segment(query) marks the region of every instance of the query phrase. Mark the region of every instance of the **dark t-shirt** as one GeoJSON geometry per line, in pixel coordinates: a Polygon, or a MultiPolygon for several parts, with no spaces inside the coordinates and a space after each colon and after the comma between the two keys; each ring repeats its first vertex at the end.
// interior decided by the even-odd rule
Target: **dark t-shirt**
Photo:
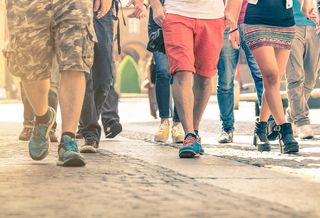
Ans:
{"type": "Polygon", "coordinates": [[[260,25],[267,25],[281,27],[287,27],[294,26],[295,24],[292,8],[287,9],[286,6],[286,0],[258,0],[258,2],[256,5],[252,4],[249,3],[247,8],[244,22],[245,24],[260,25]]]}

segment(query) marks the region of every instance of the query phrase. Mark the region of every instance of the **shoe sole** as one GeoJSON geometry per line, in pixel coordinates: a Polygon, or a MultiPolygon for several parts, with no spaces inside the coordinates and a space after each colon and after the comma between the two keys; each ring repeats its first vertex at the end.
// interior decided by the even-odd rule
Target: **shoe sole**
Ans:
{"type": "Polygon", "coordinates": [[[254,136],[253,139],[253,144],[257,149],[258,151],[263,152],[267,152],[271,151],[271,147],[270,144],[262,143],[260,141],[260,145],[257,141],[256,136],[254,136]]]}
{"type": "Polygon", "coordinates": [[[51,122],[48,127],[46,134],[46,138],[48,138],[48,149],[47,149],[43,152],[42,153],[40,156],[33,156],[30,151],[30,148],[29,150],[29,154],[32,159],[35,160],[39,161],[42,160],[48,155],[50,147],[51,147],[50,136],[49,138],[49,133],[53,126],[55,122],[56,117],[56,113],[53,108],[49,108],[53,114],[52,119],[50,120],[51,122]]]}
{"type": "MultiPolygon", "coordinates": [[[[38,161],[42,160],[47,156],[49,152],[48,153],[48,149],[46,149],[46,150],[42,152],[40,156],[33,156],[30,151],[29,149],[29,154],[32,159],[38,161]]],[[[49,146],[50,148],[50,143],[49,146]]]]}
{"type": "Polygon", "coordinates": [[[223,144],[233,143],[233,141],[231,140],[220,140],[222,141],[218,141],[218,143],[223,144]]]}
{"type": "Polygon", "coordinates": [[[299,145],[297,144],[293,144],[291,145],[287,145],[287,146],[286,150],[283,145],[280,145],[281,153],[284,154],[289,154],[298,153],[299,151],[299,145]]]}
{"type": "Polygon", "coordinates": [[[80,153],[97,153],[98,149],[93,147],[94,146],[88,146],[90,145],[86,146],[82,146],[80,149],[80,153]]]}
{"type": "Polygon", "coordinates": [[[269,144],[259,144],[256,146],[258,151],[263,152],[267,152],[271,151],[271,148],[269,144]]]}
{"type": "Polygon", "coordinates": [[[154,140],[156,142],[165,143],[168,141],[165,139],[163,139],[155,137],[154,140]]]}
{"type": "Polygon", "coordinates": [[[84,160],[84,159],[77,157],[79,158],[74,158],[64,161],[59,161],[57,162],[57,166],[72,167],[81,167],[86,165],[85,161],[84,160]]]}
{"type": "Polygon", "coordinates": [[[110,126],[110,131],[106,131],[105,133],[105,137],[108,138],[113,138],[119,134],[122,130],[122,125],[119,123],[115,123],[110,126]]]}
{"type": "Polygon", "coordinates": [[[178,139],[172,138],[172,142],[176,144],[180,144],[183,143],[184,138],[182,136],[181,140],[179,137],[178,139]]]}
{"type": "Polygon", "coordinates": [[[295,148],[294,149],[290,149],[284,152],[281,153],[285,154],[292,154],[300,152],[299,151],[299,149],[295,148]]]}
{"type": "Polygon", "coordinates": [[[179,153],[179,157],[182,158],[193,158],[197,157],[201,155],[200,153],[197,153],[192,150],[184,150],[180,152],[179,153]]]}
{"type": "Polygon", "coordinates": [[[307,136],[303,137],[298,137],[302,140],[307,140],[314,139],[314,136],[307,136]]]}

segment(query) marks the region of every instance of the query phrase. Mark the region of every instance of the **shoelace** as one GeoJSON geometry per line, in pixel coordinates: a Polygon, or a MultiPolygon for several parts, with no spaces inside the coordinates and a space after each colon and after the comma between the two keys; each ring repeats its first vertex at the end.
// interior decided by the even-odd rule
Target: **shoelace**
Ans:
{"type": "Polygon", "coordinates": [[[183,146],[189,146],[194,143],[195,139],[194,137],[189,137],[185,139],[184,138],[183,146]]]}
{"type": "Polygon", "coordinates": [[[87,144],[91,144],[95,141],[96,141],[94,137],[93,136],[89,136],[85,138],[86,145],[87,144]]]}
{"type": "Polygon", "coordinates": [[[31,135],[33,131],[33,128],[25,128],[24,133],[27,135],[31,135]]]}
{"type": "Polygon", "coordinates": [[[38,140],[46,140],[46,139],[45,135],[39,133],[39,126],[40,125],[36,124],[34,129],[33,132],[33,137],[38,140]]]}
{"type": "Polygon", "coordinates": [[[174,125],[173,127],[172,125],[172,130],[176,132],[180,132],[183,133],[183,129],[182,129],[181,125],[174,125]]]}
{"type": "Polygon", "coordinates": [[[168,124],[165,122],[164,122],[160,124],[159,130],[163,131],[164,130],[167,128],[168,128],[169,124],[168,124]]]}
{"type": "Polygon", "coordinates": [[[78,150],[75,140],[76,139],[72,139],[69,141],[64,141],[64,145],[65,147],[68,151],[72,151],[77,152],[78,150]]]}
{"type": "Polygon", "coordinates": [[[228,138],[229,137],[229,133],[224,131],[223,130],[222,136],[228,138]]]}

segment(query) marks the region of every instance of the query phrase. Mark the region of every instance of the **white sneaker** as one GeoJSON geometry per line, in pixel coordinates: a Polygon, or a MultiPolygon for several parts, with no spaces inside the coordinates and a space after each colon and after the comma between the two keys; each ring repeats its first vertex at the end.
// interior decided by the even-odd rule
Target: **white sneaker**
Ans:
{"type": "Polygon", "coordinates": [[[229,131],[227,132],[223,130],[221,133],[220,138],[219,136],[218,142],[222,144],[227,143],[232,143],[233,141],[233,131],[229,131]]]}
{"type": "Polygon", "coordinates": [[[171,135],[172,133],[172,142],[175,143],[183,143],[185,134],[182,126],[180,122],[179,124],[175,125],[172,126],[171,135]]]}
{"type": "Polygon", "coordinates": [[[164,120],[160,125],[159,128],[155,134],[154,136],[154,140],[155,142],[159,142],[166,143],[168,139],[169,136],[170,124],[168,119],[164,120]]]}
{"type": "Polygon", "coordinates": [[[311,125],[304,125],[302,126],[297,126],[297,132],[300,139],[313,139],[314,135],[313,131],[311,127],[311,125]]]}

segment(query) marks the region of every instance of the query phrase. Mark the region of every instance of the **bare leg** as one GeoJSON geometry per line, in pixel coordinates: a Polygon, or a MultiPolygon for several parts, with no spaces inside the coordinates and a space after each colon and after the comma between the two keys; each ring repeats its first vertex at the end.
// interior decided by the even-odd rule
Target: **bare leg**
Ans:
{"type": "MultiPolygon", "coordinates": [[[[290,55],[290,50],[284,49],[275,49],[275,53],[278,66],[279,70],[279,76],[280,84],[282,79],[284,74],[285,74],[286,68],[290,55]]],[[[281,104],[281,111],[283,115],[281,119],[283,120],[279,123],[276,124],[280,125],[286,122],[285,113],[283,108],[283,104],[281,104]]]]}
{"type": "Polygon", "coordinates": [[[198,75],[194,75],[194,86],[193,84],[194,101],[193,115],[194,119],[193,121],[194,129],[199,131],[199,127],[201,119],[206,107],[210,97],[212,90],[212,78],[209,78],[198,75]]]}
{"type": "Polygon", "coordinates": [[[260,115],[259,121],[262,121],[267,122],[269,118],[269,117],[271,114],[271,112],[268,105],[266,97],[264,91],[263,94],[262,102],[261,106],[260,115]]]}
{"type": "Polygon", "coordinates": [[[60,87],[59,97],[61,110],[62,122],[62,133],[67,132],[75,133],[77,129],[77,124],[78,126],[82,106],[84,97],[85,89],[85,76],[84,72],[70,71],[66,72],[62,72],[61,76],[60,87]]]}
{"type": "Polygon", "coordinates": [[[174,74],[173,78],[173,82],[172,89],[174,101],[179,115],[180,120],[184,129],[185,133],[194,133],[193,120],[194,95],[192,90],[193,82],[193,72],[182,71],[174,74]]]}
{"type": "MultiPolygon", "coordinates": [[[[264,94],[267,104],[263,104],[262,106],[265,107],[269,106],[269,108],[278,126],[285,123],[285,119],[280,92],[280,70],[278,66],[277,58],[286,57],[281,53],[280,57],[276,57],[275,51],[273,47],[265,46],[266,47],[261,47],[254,50],[252,52],[258,64],[262,74],[263,78],[264,85],[265,91],[264,89],[264,94]]],[[[262,108],[262,112],[266,114],[261,114],[260,118],[265,119],[267,116],[267,108],[262,108]]]]}
{"type": "Polygon", "coordinates": [[[275,53],[278,66],[279,70],[279,73],[280,81],[285,73],[286,69],[286,68],[289,58],[290,54],[290,50],[284,49],[275,49],[275,53]]]}
{"type": "Polygon", "coordinates": [[[26,95],[30,104],[31,104],[33,111],[36,116],[41,116],[45,114],[48,110],[48,95],[50,87],[50,81],[51,80],[47,79],[45,80],[22,82],[26,95]]]}

